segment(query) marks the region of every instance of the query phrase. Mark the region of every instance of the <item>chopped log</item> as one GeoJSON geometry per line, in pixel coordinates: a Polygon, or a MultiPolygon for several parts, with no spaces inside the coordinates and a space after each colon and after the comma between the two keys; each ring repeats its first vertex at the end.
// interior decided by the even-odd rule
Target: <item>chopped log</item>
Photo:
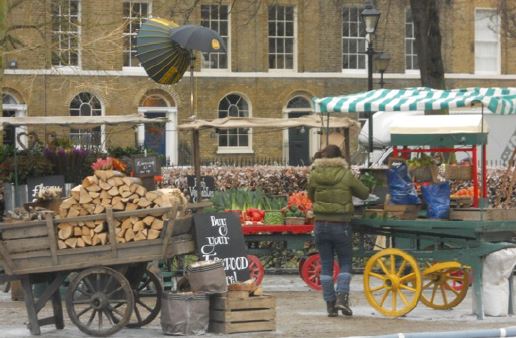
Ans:
{"type": "Polygon", "coordinates": [[[147,192],[146,188],[140,185],[137,185],[135,193],[142,197],[145,196],[145,195],[147,192]]]}
{"type": "Polygon", "coordinates": [[[123,190],[123,191],[119,189],[120,194],[123,198],[127,198],[128,201],[129,199],[129,197],[133,194],[128,190],[123,190]]]}
{"type": "Polygon", "coordinates": [[[92,204],[99,205],[97,204],[101,204],[101,200],[100,196],[96,198],[95,198],[92,200],[92,204]]]}
{"type": "Polygon", "coordinates": [[[86,188],[85,189],[90,192],[97,192],[103,190],[96,184],[92,184],[94,185],[91,185],[86,188]]]}
{"type": "Polygon", "coordinates": [[[95,234],[92,236],[91,245],[95,246],[99,244],[100,244],[100,237],[99,239],[98,234],[95,234]]]}
{"type": "Polygon", "coordinates": [[[81,186],[80,189],[80,194],[79,203],[82,204],[89,203],[91,200],[92,202],[92,198],[88,193],[88,191],[81,186]]]}
{"type": "Polygon", "coordinates": [[[70,197],[62,201],[60,205],[60,209],[64,209],[67,210],[73,205],[77,202],[76,201],[75,199],[70,197]]]}
{"type": "Polygon", "coordinates": [[[119,192],[117,187],[112,187],[108,192],[110,196],[115,196],[119,195],[119,192]]]}
{"type": "Polygon", "coordinates": [[[145,225],[143,221],[138,221],[133,224],[132,229],[135,233],[139,232],[144,229],[145,229],[145,225]]]}
{"type": "Polygon", "coordinates": [[[145,240],[147,239],[145,235],[141,232],[137,232],[134,238],[135,241],[145,240]]]}
{"type": "Polygon", "coordinates": [[[78,237],[82,235],[82,227],[78,226],[74,226],[73,231],[73,236],[78,237]]]}
{"type": "Polygon", "coordinates": [[[98,233],[102,233],[104,230],[104,225],[103,223],[101,224],[96,225],[96,226],[93,230],[94,232],[98,234],[98,233]]]}
{"type": "Polygon", "coordinates": [[[111,199],[102,199],[101,204],[103,206],[106,208],[110,207],[111,205],[111,199]]]}
{"type": "Polygon", "coordinates": [[[85,188],[86,188],[94,184],[98,184],[98,178],[95,176],[86,176],[82,181],[81,185],[85,188]]]}
{"type": "Polygon", "coordinates": [[[127,177],[123,177],[122,179],[125,184],[130,187],[132,184],[141,185],[142,185],[142,182],[140,178],[136,177],[131,177],[125,176],[127,177]]]}
{"type": "Polygon", "coordinates": [[[87,204],[82,204],[82,208],[85,209],[88,213],[89,214],[93,214],[94,211],[96,206],[94,205],[96,204],[89,203],[85,203],[87,204]]]}
{"type": "Polygon", "coordinates": [[[148,233],[148,229],[144,229],[140,232],[143,233],[147,238],[148,233]]]}
{"type": "Polygon", "coordinates": [[[81,237],[77,238],[77,247],[85,247],[85,243],[81,237]]]}
{"type": "Polygon", "coordinates": [[[96,227],[96,223],[93,221],[87,221],[86,223],[85,221],[85,226],[91,229],[95,228],[96,227]]]}
{"type": "Polygon", "coordinates": [[[115,231],[116,237],[124,237],[124,236],[126,229],[120,228],[115,228],[115,231]]]}
{"type": "Polygon", "coordinates": [[[65,243],[66,245],[71,248],[75,248],[77,244],[77,238],[73,237],[71,237],[67,239],[66,238],[65,243]]]}
{"type": "Polygon", "coordinates": [[[95,172],[95,176],[97,176],[100,180],[107,181],[112,177],[116,175],[115,174],[113,170],[96,170],[95,172]]]}
{"type": "Polygon", "coordinates": [[[98,184],[101,189],[104,190],[108,191],[109,190],[113,187],[108,183],[104,181],[100,181],[98,184]]]}
{"type": "Polygon", "coordinates": [[[92,236],[88,235],[86,236],[82,235],[84,236],[81,236],[81,238],[86,245],[91,246],[92,244],[92,236]]]}
{"type": "Polygon", "coordinates": [[[122,237],[116,237],[116,242],[119,243],[124,243],[126,242],[124,238],[122,237]]]}
{"type": "Polygon", "coordinates": [[[62,218],[66,218],[68,215],[68,210],[60,208],[59,211],[59,217],[62,218]]]}
{"type": "Polygon", "coordinates": [[[105,209],[104,205],[100,204],[97,204],[93,212],[95,214],[99,214],[104,212],[105,210],[105,209]]]}
{"type": "Polygon", "coordinates": [[[60,230],[64,228],[66,228],[72,226],[70,223],[68,223],[62,222],[64,223],[59,223],[57,226],[58,229],[60,230]]]}
{"type": "Polygon", "coordinates": [[[129,218],[124,219],[121,224],[121,228],[125,230],[125,229],[132,228],[133,223],[131,219],[131,218],[127,217],[129,218]]]}
{"type": "Polygon", "coordinates": [[[129,211],[137,210],[138,209],[138,205],[133,203],[127,203],[126,205],[126,209],[124,210],[129,211]]]}
{"type": "Polygon", "coordinates": [[[81,229],[81,236],[89,236],[90,234],[90,228],[86,226],[82,226],[81,229]]]}
{"type": "Polygon", "coordinates": [[[160,196],[158,193],[154,192],[150,191],[152,192],[148,192],[145,194],[145,198],[148,200],[152,202],[153,201],[160,196]]]}
{"type": "Polygon", "coordinates": [[[149,226],[153,223],[156,218],[153,216],[149,216],[151,215],[144,217],[143,220],[142,220],[145,225],[149,226]]]}
{"type": "Polygon", "coordinates": [[[151,240],[153,239],[157,239],[159,237],[160,233],[160,231],[159,230],[151,229],[153,228],[149,229],[147,239],[151,240]]]}
{"type": "Polygon", "coordinates": [[[85,216],[89,214],[87,210],[85,209],[80,207],[79,214],[79,216],[85,216]]]}
{"type": "Polygon", "coordinates": [[[107,183],[111,185],[112,186],[119,186],[124,185],[124,182],[121,177],[116,177],[116,176],[107,180],[107,183]]]}
{"type": "Polygon", "coordinates": [[[58,232],[58,238],[62,240],[66,240],[66,239],[70,238],[73,232],[73,226],[67,223],[62,223],[64,224],[60,224],[61,228],[58,232]],[[64,226],[65,225],[67,226],[64,226]]]}
{"type": "Polygon", "coordinates": [[[151,202],[146,199],[147,198],[142,197],[142,199],[141,197],[138,203],[138,206],[142,207],[140,208],[145,208],[151,205],[151,202]]]}
{"type": "Polygon", "coordinates": [[[119,203],[112,203],[112,208],[115,210],[120,211],[125,210],[125,204],[121,201],[117,202],[119,203]]]}
{"type": "Polygon", "coordinates": [[[70,192],[71,192],[71,197],[77,201],[81,200],[80,199],[80,191],[82,186],[80,185],[78,185],[73,188],[72,188],[70,192]]]}
{"type": "Polygon", "coordinates": [[[108,190],[102,190],[99,197],[102,199],[110,199],[111,197],[112,196],[108,193],[109,192],[107,191],[112,188],[110,186],[109,188],[108,190]]]}
{"type": "Polygon", "coordinates": [[[99,192],[93,191],[89,191],[89,195],[93,198],[91,199],[95,199],[99,198],[100,194],[99,192]]]}
{"type": "Polygon", "coordinates": [[[83,209],[76,205],[73,205],[68,211],[67,217],[75,217],[80,215],[80,210],[83,209]]]}
{"type": "Polygon", "coordinates": [[[62,240],[58,240],[57,243],[59,249],[63,249],[67,248],[67,247],[66,243],[62,240]]]}
{"type": "Polygon", "coordinates": [[[159,230],[163,229],[164,223],[163,221],[157,218],[155,218],[151,226],[151,229],[155,230],[159,230]]]}
{"type": "Polygon", "coordinates": [[[97,235],[100,240],[101,244],[101,245],[105,245],[107,242],[107,235],[109,234],[105,233],[101,233],[97,234],[97,235]]]}
{"type": "Polygon", "coordinates": [[[130,229],[127,229],[124,235],[124,240],[125,238],[126,242],[128,242],[134,239],[135,235],[133,230],[131,229],[133,228],[128,228],[130,229]]]}
{"type": "Polygon", "coordinates": [[[137,184],[131,184],[130,187],[129,186],[131,192],[134,193],[135,193],[139,185],[137,184]]]}

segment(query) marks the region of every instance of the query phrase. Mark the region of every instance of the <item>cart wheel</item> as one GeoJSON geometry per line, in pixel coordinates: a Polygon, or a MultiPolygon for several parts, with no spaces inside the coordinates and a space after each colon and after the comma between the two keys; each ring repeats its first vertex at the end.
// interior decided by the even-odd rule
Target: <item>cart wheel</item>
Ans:
{"type": "Polygon", "coordinates": [[[163,295],[162,286],[160,279],[157,275],[148,269],[144,273],[138,285],[133,289],[134,305],[133,312],[127,327],[132,328],[139,328],[152,322],[160,312],[162,295],[163,295]]]}
{"type": "Polygon", "coordinates": [[[125,277],[117,271],[107,267],[95,267],[81,271],[73,280],[70,284],[66,296],[66,305],[68,314],[71,321],[83,332],[91,336],[104,337],[115,333],[125,326],[129,322],[134,304],[134,297],[129,283],[125,277]]]}
{"type": "MultiPolygon", "coordinates": [[[[320,261],[320,254],[313,254],[306,258],[303,262],[301,268],[301,277],[306,284],[311,288],[315,290],[321,290],[321,286],[320,277],[322,267],[320,261]]],[[[335,282],[340,270],[338,264],[334,260],[333,273],[333,279],[335,282]]]]}
{"type": "Polygon", "coordinates": [[[422,291],[422,277],[416,261],[410,254],[398,249],[391,248],[380,251],[374,255],[367,261],[363,276],[364,284],[364,291],[369,304],[379,312],[387,316],[396,317],[404,315],[411,311],[416,306],[422,291]]]}
{"type": "Polygon", "coordinates": [[[255,278],[256,284],[257,285],[261,285],[265,273],[264,268],[260,260],[257,256],[253,255],[248,255],[247,257],[249,262],[249,266],[248,266],[250,277],[251,278],[255,278]]]}
{"type": "Polygon", "coordinates": [[[434,309],[438,309],[442,310],[452,308],[460,304],[467,294],[469,283],[469,268],[465,267],[459,262],[450,261],[446,262],[437,263],[430,266],[423,271],[423,292],[421,295],[421,302],[425,305],[434,309]]]}

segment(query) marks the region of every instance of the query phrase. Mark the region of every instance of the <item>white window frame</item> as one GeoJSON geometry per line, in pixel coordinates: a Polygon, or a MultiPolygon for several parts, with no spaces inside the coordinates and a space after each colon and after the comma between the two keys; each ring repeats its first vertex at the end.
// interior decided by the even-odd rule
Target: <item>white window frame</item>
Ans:
{"type": "MultiPolygon", "coordinates": [[[[138,109],[138,113],[142,115],[149,112],[161,112],[166,114],[167,121],[165,124],[165,156],[168,160],[171,166],[178,165],[178,141],[177,118],[177,107],[173,106],[163,107],[154,107],[140,106],[138,109]]],[[[139,124],[137,130],[137,140],[138,146],[143,146],[145,139],[145,128],[144,124],[139,124]]]]}
{"type": "MultiPolygon", "coordinates": [[[[211,68],[203,66],[204,59],[204,55],[201,55],[201,72],[220,73],[226,73],[231,72],[231,55],[232,57],[231,48],[231,9],[229,4],[220,4],[218,3],[214,4],[204,4],[200,6],[227,6],[227,35],[225,43],[226,45],[226,50],[227,68],[211,68]]],[[[215,21],[219,21],[219,28],[221,22],[220,18],[217,20],[213,20],[211,17],[211,10],[210,15],[209,22],[215,21]]],[[[220,34],[220,29],[216,32],[220,34]]],[[[206,54],[205,52],[201,54],[206,54]]]]}
{"type": "Polygon", "coordinates": [[[360,14],[363,8],[358,6],[343,6],[341,14],[341,48],[341,64],[342,72],[345,73],[366,74],[368,61],[367,55],[365,52],[367,49],[367,36],[365,33],[363,38],[364,48],[364,53],[344,53],[344,45],[345,41],[350,40],[357,40],[357,45],[359,42],[359,36],[352,37],[343,35],[344,21],[344,10],[349,10],[355,8],[358,10],[358,21],[357,30],[360,31],[360,28],[363,24],[360,18],[360,14]],[[345,54],[348,55],[357,55],[357,65],[359,64],[358,60],[362,55],[364,58],[364,68],[344,68],[343,58],[345,54]]]}
{"type": "Polygon", "coordinates": [[[411,63],[414,63],[414,59],[418,57],[415,44],[415,29],[413,17],[411,22],[407,22],[407,16],[411,11],[410,7],[405,9],[405,36],[404,40],[405,44],[405,51],[404,55],[405,61],[405,73],[419,73],[419,68],[418,64],[412,65],[416,68],[408,68],[407,61],[407,57],[411,57],[411,63]],[[407,55],[407,45],[410,44],[412,53],[407,55]],[[411,32],[411,37],[406,34],[408,33],[407,26],[410,26],[411,32]]]}
{"type": "MultiPolygon", "coordinates": [[[[2,93],[11,97],[15,103],[7,104],[2,104],[2,111],[15,111],[15,117],[23,117],[27,116],[27,105],[18,103],[18,101],[15,96],[7,91],[2,93]]],[[[15,140],[14,140],[17,150],[22,150],[27,147],[28,143],[28,139],[27,135],[28,129],[26,125],[22,126],[15,126],[15,140]],[[18,139],[19,139],[22,144],[18,144],[18,139]]]]}
{"type": "MultiPolygon", "coordinates": [[[[500,16],[495,8],[490,8],[476,7],[474,15],[474,44],[475,48],[474,61],[474,74],[488,74],[490,75],[495,74],[501,74],[501,34],[500,36],[501,25],[500,20],[501,20],[500,16]],[[498,25],[497,29],[498,31],[496,40],[497,44],[496,55],[496,60],[497,64],[496,66],[496,70],[492,71],[485,71],[477,70],[477,52],[476,54],[477,44],[476,28],[477,18],[477,13],[481,11],[490,11],[497,16],[497,25],[498,25]]],[[[478,42],[494,42],[490,40],[490,41],[484,40],[478,42]]]]}
{"type": "MultiPolygon", "coordinates": [[[[77,5],[78,10],[77,17],[78,24],[77,31],[77,55],[78,59],[77,61],[77,65],[56,65],[52,64],[52,57],[50,61],[52,68],[67,71],[65,70],[74,71],[82,69],[82,56],[81,39],[82,31],[81,27],[82,11],[82,0],[65,0],[69,2],[73,1],[78,3],[78,7],[77,5]]],[[[55,31],[52,29],[51,33],[53,38],[54,34],[55,36],[55,31]]],[[[60,42],[58,47],[56,45],[57,50],[61,50],[60,42]]],[[[53,14],[51,11],[51,19],[53,19],[53,14]]],[[[71,34],[69,33],[66,35],[69,36],[71,34]]],[[[68,36],[68,41],[70,39],[68,36]]]]}
{"type": "MultiPolygon", "coordinates": [[[[254,153],[252,148],[253,132],[253,128],[249,128],[247,136],[248,136],[248,146],[220,146],[219,137],[221,136],[217,133],[217,154],[250,154],[254,153]]],[[[252,106],[250,101],[248,97],[239,92],[232,92],[223,96],[219,102],[217,106],[217,117],[219,117],[220,108],[220,104],[223,99],[230,95],[237,95],[246,101],[248,108],[248,112],[247,117],[252,117],[252,106]]]]}
{"type": "MultiPolygon", "coordinates": [[[[298,10],[297,6],[293,5],[284,5],[274,4],[267,7],[267,49],[271,38],[276,39],[285,39],[289,36],[285,35],[281,36],[276,35],[271,37],[268,33],[268,27],[271,20],[268,16],[269,7],[293,7],[293,34],[292,59],[292,68],[269,68],[269,57],[271,54],[269,50],[267,52],[267,64],[268,72],[277,73],[283,72],[288,73],[297,72],[298,66],[298,55],[297,51],[298,47],[298,10]]],[[[284,48],[283,56],[287,55],[284,48]]],[[[273,22],[279,22],[275,18],[273,22]]],[[[275,55],[281,55],[276,52],[275,55]]]]}
{"type": "MultiPolygon", "coordinates": [[[[136,35],[136,31],[129,33],[122,32],[122,60],[123,64],[122,71],[138,71],[143,68],[140,64],[136,65],[132,65],[128,66],[124,64],[125,52],[126,54],[125,45],[125,39],[131,36],[136,35]]],[[[148,12],[146,17],[141,17],[140,24],[145,20],[152,17],[152,0],[124,0],[122,5],[123,7],[126,3],[131,5],[130,8],[130,16],[132,12],[132,4],[134,3],[143,4],[147,4],[148,8],[148,12]]],[[[125,17],[122,13],[122,17],[124,21],[130,19],[125,17]]],[[[130,51],[134,50],[131,47],[130,51]]],[[[133,47],[135,46],[130,46],[133,47]]]]}
{"type": "MultiPolygon", "coordinates": [[[[100,96],[91,91],[85,90],[86,91],[81,91],[74,95],[68,105],[68,112],[71,117],[72,115],[70,114],[71,110],[71,104],[74,98],[78,96],[82,93],[87,93],[91,95],[96,98],[99,102],[101,107],[100,115],[98,116],[105,116],[105,105],[100,96]]],[[[107,149],[105,144],[106,140],[105,129],[106,129],[105,124],[101,124],[100,127],[100,142],[99,149],[103,150],[107,149]]],[[[71,127],[68,134],[71,141],[72,141],[71,137],[72,131],[70,130],[75,129],[94,129],[93,125],[91,128],[85,127],[87,128],[75,128],[71,127]]],[[[74,142],[74,146],[80,146],[80,144],[75,144],[74,142]]],[[[97,116],[95,115],[89,115],[92,116],[97,116]]]]}

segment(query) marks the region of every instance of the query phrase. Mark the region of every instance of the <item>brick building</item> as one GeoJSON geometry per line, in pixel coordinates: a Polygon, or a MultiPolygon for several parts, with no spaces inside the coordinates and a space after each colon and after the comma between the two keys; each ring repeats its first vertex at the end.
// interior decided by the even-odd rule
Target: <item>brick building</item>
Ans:
{"type": "MultiPolygon", "coordinates": [[[[42,139],[53,131],[60,137],[70,137],[73,142],[95,144],[105,147],[144,145],[163,154],[172,165],[188,162],[191,145],[190,133],[177,130],[176,126],[194,113],[201,119],[234,116],[290,118],[312,112],[312,98],[367,90],[367,68],[364,33],[360,17],[364,1],[342,0],[240,0],[235,2],[228,0],[196,1],[188,0],[24,0],[7,13],[7,25],[25,25],[32,28],[13,30],[13,35],[25,44],[4,54],[3,115],[8,116],[116,115],[140,113],[150,116],[167,116],[171,121],[165,125],[148,125],[141,127],[102,126],[93,129],[48,127],[35,130],[42,139]],[[176,85],[160,85],[149,79],[135,56],[135,35],[141,21],[149,17],[170,18],[180,24],[188,22],[205,25],[219,32],[226,42],[228,52],[208,55],[197,54],[195,69],[194,110],[190,105],[190,85],[188,71],[176,85]]],[[[516,42],[506,34],[498,0],[444,0],[440,2],[442,47],[447,88],[475,86],[514,86],[516,82],[516,42]]],[[[300,129],[280,131],[235,129],[228,131],[202,131],[201,136],[201,157],[205,159],[232,157],[280,159],[292,164],[305,164],[321,144],[321,136],[317,131],[300,129]]],[[[376,0],[375,5],[382,13],[373,44],[375,50],[389,53],[392,59],[384,76],[387,89],[420,85],[412,23],[408,0],[376,0]]],[[[4,134],[3,143],[11,143],[24,128],[8,129],[4,134]]],[[[375,88],[378,84],[379,74],[375,72],[375,88]]]]}

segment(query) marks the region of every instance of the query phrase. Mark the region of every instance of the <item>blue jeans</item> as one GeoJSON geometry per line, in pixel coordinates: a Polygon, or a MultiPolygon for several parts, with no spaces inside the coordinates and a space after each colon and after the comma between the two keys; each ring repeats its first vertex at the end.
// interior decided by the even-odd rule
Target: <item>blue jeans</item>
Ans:
{"type": "Polygon", "coordinates": [[[350,288],[352,260],[352,230],[349,223],[342,222],[342,223],[322,221],[316,221],[315,228],[315,244],[320,254],[322,269],[320,277],[324,301],[333,301],[337,298],[335,292],[340,293],[349,293],[350,288]],[[333,282],[333,263],[335,254],[337,255],[340,272],[337,278],[336,289],[333,282]]]}

